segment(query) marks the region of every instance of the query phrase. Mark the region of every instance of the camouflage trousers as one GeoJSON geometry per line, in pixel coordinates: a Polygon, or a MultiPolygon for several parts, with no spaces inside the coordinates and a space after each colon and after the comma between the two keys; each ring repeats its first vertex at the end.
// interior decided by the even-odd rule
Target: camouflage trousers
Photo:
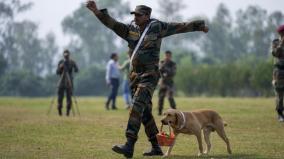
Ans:
{"type": "Polygon", "coordinates": [[[275,88],[276,102],[276,111],[278,115],[284,118],[283,109],[284,111],[283,102],[284,92],[284,88],[275,88]]]}
{"type": "Polygon", "coordinates": [[[275,89],[276,103],[276,110],[277,114],[283,118],[284,118],[283,110],[284,110],[283,102],[284,90],[284,70],[279,69],[275,68],[273,71],[273,79],[272,83],[275,89]]]}
{"type": "Polygon", "coordinates": [[[138,133],[140,129],[141,123],[143,124],[145,128],[145,132],[147,136],[149,141],[151,142],[156,140],[156,134],[158,133],[158,129],[155,122],[154,118],[152,114],[152,99],[153,93],[157,85],[159,77],[159,75],[157,72],[151,73],[137,74],[133,72],[132,72],[130,76],[130,85],[133,102],[133,106],[131,110],[130,109],[130,114],[128,122],[126,131],[126,135],[127,139],[130,139],[136,141],[138,137],[138,133]]]}
{"type": "Polygon", "coordinates": [[[167,95],[168,99],[168,100],[170,104],[170,106],[172,109],[176,109],[176,104],[174,98],[174,85],[172,84],[161,84],[158,95],[159,95],[158,106],[159,115],[161,115],[163,110],[164,100],[164,99],[167,95]]]}

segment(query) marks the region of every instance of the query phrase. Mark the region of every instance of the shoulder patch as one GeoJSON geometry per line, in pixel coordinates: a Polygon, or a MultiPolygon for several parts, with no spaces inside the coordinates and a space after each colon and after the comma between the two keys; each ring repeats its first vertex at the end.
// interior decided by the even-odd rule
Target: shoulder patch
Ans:
{"type": "Polygon", "coordinates": [[[129,32],[129,36],[139,36],[139,33],[138,32],[130,31],[129,32]]]}

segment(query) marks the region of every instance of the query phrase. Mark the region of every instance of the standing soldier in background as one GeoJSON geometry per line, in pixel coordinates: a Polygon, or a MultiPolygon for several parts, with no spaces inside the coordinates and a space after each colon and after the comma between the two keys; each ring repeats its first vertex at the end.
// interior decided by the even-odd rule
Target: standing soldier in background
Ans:
{"type": "Polygon", "coordinates": [[[280,39],[277,39],[273,40],[272,49],[272,55],[275,57],[273,75],[273,79],[272,83],[275,89],[276,99],[276,110],[278,115],[278,119],[280,122],[284,122],[284,116],[283,112],[284,108],[283,106],[284,86],[284,25],[281,25],[277,30],[280,36],[280,39]]]}
{"type": "Polygon", "coordinates": [[[63,53],[64,59],[60,60],[58,64],[57,71],[56,70],[57,75],[60,75],[60,78],[58,90],[58,104],[57,106],[59,115],[62,116],[62,107],[64,95],[64,92],[66,92],[66,102],[67,106],[66,115],[69,116],[72,105],[72,101],[73,85],[73,71],[77,73],[78,72],[78,68],[76,62],[71,59],[70,58],[70,54],[69,50],[65,50],[63,53]]]}
{"type": "Polygon", "coordinates": [[[170,51],[166,51],[165,54],[165,59],[160,62],[159,70],[160,70],[161,75],[159,92],[158,95],[159,95],[158,106],[158,115],[161,115],[163,110],[164,100],[164,99],[166,95],[168,96],[168,100],[172,109],[176,109],[176,104],[173,96],[174,94],[174,82],[173,80],[176,73],[176,63],[172,61],[172,52],[170,51]]]}
{"type": "Polygon", "coordinates": [[[129,82],[130,66],[130,59],[128,58],[122,65],[121,67],[120,65],[120,70],[122,70],[124,74],[123,77],[123,96],[126,106],[125,108],[127,109],[131,108],[132,103],[131,102],[131,95],[130,91],[129,82]]]}
{"type": "Polygon", "coordinates": [[[205,22],[201,20],[185,23],[168,23],[153,19],[150,19],[152,9],[150,7],[143,5],[136,6],[135,11],[131,12],[134,16],[134,23],[127,25],[117,21],[109,15],[106,9],[99,10],[95,2],[93,1],[88,1],[87,6],[104,25],[115,32],[120,37],[128,42],[131,70],[130,80],[131,86],[130,86],[133,99],[133,105],[131,109],[126,131],[127,142],[123,145],[114,145],[112,149],[115,152],[123,155],[128,158],[132,158],[134,150],[134,146],[138,138],[138,133],[140,129],[141,123],[143,123],[148,140],[151,142],[152,147],[150,151],[143,154],[145,156],[161,156],[163,153],[158,143],[156,135],[158,134],[158,129],[152,114],[152,99],[153,93],[158,83],[160,74],[159,71],[159,57],[162,38],[175,34],[196,31],[208,32],[208,28],[205,24],[205,22]]]}

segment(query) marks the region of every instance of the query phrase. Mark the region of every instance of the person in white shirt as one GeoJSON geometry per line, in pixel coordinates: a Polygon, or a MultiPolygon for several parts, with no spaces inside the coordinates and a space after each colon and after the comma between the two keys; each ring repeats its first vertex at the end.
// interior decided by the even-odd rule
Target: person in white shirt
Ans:
{"type": "Polygon", "coordinates": [[[105,106],[108,111],[109,109],[110,102],[112,104],[111,107],[114,111],[115,110],[117,109],[116,104],[116,99],[118,91],[119,85],[120,69],[119,71],[118,57],[117,53],[112,53],[106,67],[106,81],[107,85],[111,87],[111,91],[107,99],[105,106]]]}

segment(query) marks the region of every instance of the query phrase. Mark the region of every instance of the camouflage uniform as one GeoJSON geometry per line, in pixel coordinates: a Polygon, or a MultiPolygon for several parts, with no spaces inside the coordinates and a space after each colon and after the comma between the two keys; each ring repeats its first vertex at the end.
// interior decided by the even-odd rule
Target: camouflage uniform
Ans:
{"type": "Polygon", "coordinates": [[[284,108],[283,105],[284,87],[284,43],[282,38],[282,43],[279,39],[275,39],[273,42],[272,50],[272,54],[275,58],[274,59],[273,80],[272,83],[275,89],[276,99],[276,110],[279,116],[280,117],[284,118],[283,112],[284,108]]]}
{"type": "Polygon", "coordinates": [[[57,106],[60,117],[62,114],[62,105],[64,96],[64,92],[66,92],[66,96],[67,110],[66,115],[69,116],[72,104],[72,98],[73,80],[72,71],[78,72],[78,68],[76,63],[72,60],[60,60],[56,71],[57,75],[60,75],[60,79],[58,87],[58,104],[57,106]],[[60,66],[62,63],[64,67],[62,68],[60,68],[60,66]]]}
{"type": "Polygon", "coordinates": [[[159,94],[158,107],[159,115],[163,114],[162,113],[164,101],[165,96],[168,95],[168,99],[170,104],[170,106],[172,109],[176,109],[176,104],[173,97],[174,89],[174,83],[173,79],[176,73],[176,63],[171,60],[168,61],[164,60],[160,62],[160,70],[161,76],[159,94]]]}
{"type": "MultiPolygon", "coordinates": [[[[174,34],[190,32],[195,31],[201,31],[205,26],[205,22],[200,20],[187,23],[168,23],[153,19],[150,19],[149,23],[154,20],[145,37],[141,45],[138,50],[136,55],[132,62],[133,66],[130,75],[130,83],[131,91],[133,99],[133,107],[130,114],[126,131],[126,136],[128,140],[135,143],[138,137],[138,133],[142,122],[144,126],[146,134],[149,140],[152,144],[157,141],[156,136],[158,130],[152,114],[152,100],[153,93],[158,83],[159,77],[159,56],[161,43],[163,38],[174,34]]],[[[120,37],[128,42],[129,52],[130,57],[143,31],[139,29],[139,27],[132,22],[131,24],[127,25],[117,21],[108,14],[106,9],[102,9],[100,13],[96,15],[101,22],[110,29],[114,31],[120,37]]]]}

